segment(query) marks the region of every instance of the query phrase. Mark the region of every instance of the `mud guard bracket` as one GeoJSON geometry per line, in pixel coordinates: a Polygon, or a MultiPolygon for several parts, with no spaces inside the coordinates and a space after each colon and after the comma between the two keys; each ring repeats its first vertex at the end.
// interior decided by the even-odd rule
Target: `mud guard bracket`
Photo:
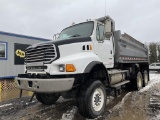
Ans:
{"type": "Polygon", "coordinates": [[[35,95],[35,92],[34,92],[31,97],[29,101],[29,102],[33,102],[32,101],[35,95]]]}

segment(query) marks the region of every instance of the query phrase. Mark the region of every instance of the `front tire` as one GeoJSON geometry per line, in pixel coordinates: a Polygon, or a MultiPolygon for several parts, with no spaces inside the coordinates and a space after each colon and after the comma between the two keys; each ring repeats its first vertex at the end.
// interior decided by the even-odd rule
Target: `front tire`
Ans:
{"type": "Polygon", "coordinates": [[[45,105],[51,105],[55,103],[58,99],[60,96],[60,94],[54,94],[56,93],[51,94],[45,93],[36,93],[36,97],[38,101],[45,105]]]}
{"type": "Polygon", "coordinates": [[[104,86],[99,80],[93,82],[87,86],[85,86],[81,89],[80,94],[78,101],[80,113],[85,117],[90,118],[92,119],[97,117],[102,114],[103,114],[104,110],[105,110],[106,102],[106,91],[104,86]]]}

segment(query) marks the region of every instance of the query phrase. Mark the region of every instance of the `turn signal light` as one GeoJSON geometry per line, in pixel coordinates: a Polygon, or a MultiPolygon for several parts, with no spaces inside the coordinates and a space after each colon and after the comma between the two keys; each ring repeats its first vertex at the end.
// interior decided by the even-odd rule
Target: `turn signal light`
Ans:
{"type": "Polygon", "coordinates": [[[92,45],[90,45],[90,50],[92,50],[92,45]]]}
{"type": "Polygon", "coordinates": [[[66,72],[75,72],[76,70],[76,69],[73,64],[66,64],[66,72]]]}

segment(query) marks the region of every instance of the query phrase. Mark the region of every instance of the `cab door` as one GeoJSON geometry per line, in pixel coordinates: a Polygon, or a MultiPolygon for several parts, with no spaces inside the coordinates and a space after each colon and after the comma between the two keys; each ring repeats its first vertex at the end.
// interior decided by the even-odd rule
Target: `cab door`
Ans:
{"type": "Polygon", "coordinates": [[[114,57],[113,48],[113,43],[112,38],[111,36],[110,40],[107,40],[104,36],[104,25],[99,23],[98,22],[96,29],[96,40],[94,41],[95,43],[94,42],[95,50],[94,48],[96,55],[97,53],[97,55],[101,60],[106,67],[107,68],[113,68],[114,64],[114,59],[113,55],[114,57]]]}

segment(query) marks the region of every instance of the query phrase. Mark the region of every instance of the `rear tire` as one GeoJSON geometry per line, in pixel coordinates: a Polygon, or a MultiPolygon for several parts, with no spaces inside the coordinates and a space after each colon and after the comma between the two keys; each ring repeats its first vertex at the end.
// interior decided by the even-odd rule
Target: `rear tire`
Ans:
{"type": "Polygon", "coordinates": [[[142,87],[143,89],[143,81],[141,72],[138,72],[136,78],[134,85],[136,91],[137,89],[139,91],[142,87]]]}
{"type": "Polygon", "coordinates": [[[85,86],[81,89],[80,94],[78,100],[78,105],[80,113],[85,117],[90,118],[92,119],[97,117],[102,114],[103,114],[104,110],[105,110],[106,102],[106,91],[104,86],[101,82],[97,80],[98,81],[95,81],[91,83],[90,84],[85,86]]]}
{"type": "Polygon", "coordinates": [[[147,70],[145,70],[143,76],[143,86],[146,87],[144,86],[148,85],[149,78],[147,70]]]}
{"type": "Polygon", "coordinates": [[[54,94],[56,93],[51,94],[45,93],[36,93],[36,97],[38,101],[45,105],[51,105],[55,103],[58,99],[60,96],[60,94],[54,94]]]}

